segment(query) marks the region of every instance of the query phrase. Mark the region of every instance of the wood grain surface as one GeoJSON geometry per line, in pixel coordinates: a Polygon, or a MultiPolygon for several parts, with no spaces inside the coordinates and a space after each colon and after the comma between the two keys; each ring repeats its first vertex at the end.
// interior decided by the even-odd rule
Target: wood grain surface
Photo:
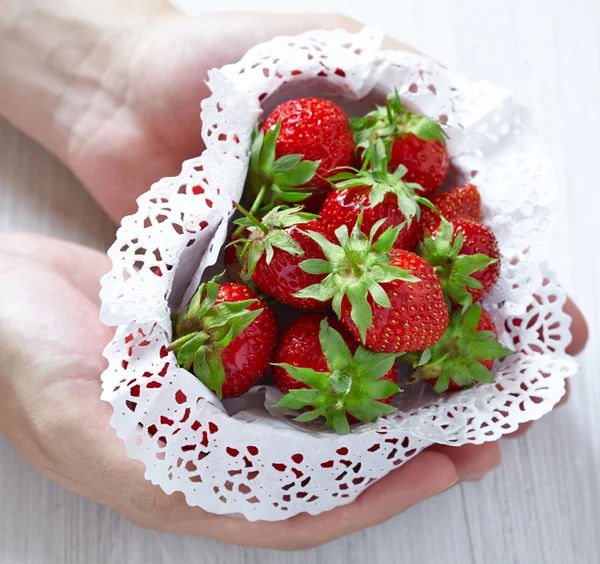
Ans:
{"type": "MultiPolygon", "coordinates": [[[[590,346],[580,359],[581,372],[573,382],[571,402],[535,425],[526,438],[502,441],[504,464],[479,483],[463,484],[406,512],[388,523],[304,553],[286,553],[229,546],[211,541],[160,534],[136,528],[111,510],[81,498],[48,481],[27,465],[8,442],[0,437],[0,564],[115,564],[226,563],[343,564],[355,562],[429,564],[595,564],[600,562],[600,393],[598,332],[600,328],[600,254],[596,231],[600,202],[597,174],[600,73],[600,6],[596,0],[504,0],[500,2],[430,0],[422,1],[305,0],[292,6],[294,10],[340,11],[378,27],[472,77],[483,78],[513,88],[518,99],[532,108],[562,187],[553,263],[568,290],[588,315],[591,331],[590,346]]],[[[116,229],[67,170],[36,144],[5,123],[0,123],[0,230],[34,230],[104,249],[111,244],[116,229]]],[[[178,6],[199,14],[209,3],[198,0],[178,0],[178,6]]],[[[280,1],[256,0],[251,8],[284,10],[280,1]]],[[[246,1],[225,2],[219,9],[250,9],[246,1]]]]}

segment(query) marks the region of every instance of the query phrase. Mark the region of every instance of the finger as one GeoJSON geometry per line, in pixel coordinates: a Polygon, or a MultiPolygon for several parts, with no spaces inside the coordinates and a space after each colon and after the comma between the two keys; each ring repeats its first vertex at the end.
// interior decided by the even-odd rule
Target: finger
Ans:
{"type": "Polygon", "coordinates": [[[565,380],[565,393],[561,399],[557,404],[555,407],[561,407],[567,403],[570,397],[571,391],[571,385],[569,380],[565,380]]]}
{"type": "MultiPolygon", "coordinates": [[[[516,431],[512,433],[505,436],[505,438],[514,439],[521,437],[530,431],[533,426],[534,421],[530,421],[520,425],[516,431]]],[[[555,409],[560,407],[567,403],[570,395],[570,383],[567,379],[565,382],[565,393],[561,399],[554,408],[555,409]]]]}
{"type": "Polygon", "coordinates": [[[445,445],[434,445],[427,450],[442,454],[449,458],[455,466],[457,475],[460,481],[467,481],[479,479],[486,474],[499,466],[501,462],[501,451],[497,442],[491,442],[478,445],[467,445],[456,447],[445,445]]]}
{"type": "MultiPolygon", "coordinates": [[[[269,40],[277,36],[296,35],[308,31],[319,29],[331,30],[336,29],[343,29],[355,34],[364,28],[364,24],[344,15],[332,13],[323,14],[319,13],[265,14],[240,13],[236,14],[227,13],[209,14],[208,18],[226,19],[228,28],[226,32],[235,36],[234,47],[237,51],[236,60],[240,58],[250,47],[269,40]]],[[[386,37],[384,41],[384,47],[388,49],[405,50],[416,52],[413,48],[391,37],[386,37]]],[[[220,25],[219,30],[224,29],[220,25]]]]}
{"type": "Polygon", "coordinates": [[[563,309],[572,319],[571,331],[572,335],[572,341],[566,350],[567,353],[574,356],[577,355],[583,351],[587,343],[589,336],[589,331],[587,323],[584,316],[580,310],[572,300],[568,298],[563,308],[563,309]]]}
{"type": "Polygon", "coordinates": [[[106,254],[77,244],[32,233],[2,233],[0,237],[0,254],[22,259],[36,266],[42,265],[48,267],[63,277],[96,306],[100,305],[99,293],[100,289],[100,277],[110,270],[111,263],[106,254]]]}
{"type": "Polygon", "coordinates": [[[163,529],[172,532],[209,537],[227,542],[252,546],[273,547],[283,549],[305,549],[317,546],[353,532],[382,523],[421,501],[448,489],[458,481],[453,463],[447,457],[438,453],[426,451],[372,485],[352,503],[315,516],[302,514],[285,521],[271,523],[265,522],[249,522],[242,518],[214,516],[207,520],[206,514],[197,508],[182,506],[178,509],[180,522],[168,524],[163,529]]]}
{"type": "Polygon", "coordinates": [[[531,428],[532,427],[534,422],[530,421],[519,425],[518,429],[514,432],[505,436],[507,438],[511,439],[515,439],[520,437],[527,433],[531,428]]]}

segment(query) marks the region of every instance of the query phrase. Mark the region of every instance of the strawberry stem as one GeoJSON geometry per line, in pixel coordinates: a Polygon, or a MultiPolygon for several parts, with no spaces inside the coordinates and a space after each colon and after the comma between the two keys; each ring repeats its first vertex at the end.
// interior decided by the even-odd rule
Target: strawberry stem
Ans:
{"type": "Polygon", "coordinates": [[[352,250],[345,246],[342,247],[354,274],[354,275],[359,276],[363,275],[363,271],[359,265],[355,258],[352,250]]]}
{"type": "Polygon", "coordinates": [[[195,337],[197,334],[197,332],[192,332],[194,333],[187,334],[171,343],[168,348],[168,351],[172,352],[180,348],[195,337]]]}
{"type": "MultiPolygon", "coordinates": [[[[263,184],[257,195],[249,212],[250,215],[255,216],[263,202],[265,196],[267,191],[267,185],[263,184]]],[[[237,239],[241,236],[244,231],[244,226],[239,226],[233,233],[232,238],[233,240],[237,239]]],[[[236,204],[237,209],[243,212],[236,204]]]]}
{"type": "Polygon", "coordinates": [[[238,211],[244,215],[247,218],[257,227],[266,234],[269,234],[269,229],[261,222],[250,212],[247,211],[241,206],[236,202],[234,202],[234,205],[238,211]]]}

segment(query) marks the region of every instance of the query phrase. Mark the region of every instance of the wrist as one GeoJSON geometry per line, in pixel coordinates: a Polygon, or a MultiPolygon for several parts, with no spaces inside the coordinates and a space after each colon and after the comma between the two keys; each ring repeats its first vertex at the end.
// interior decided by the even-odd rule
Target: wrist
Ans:
{"type": "Polygon", "coordinates": [[[72,131],[88,112],[101,113],[104,104],[108,110],[119,106],[111,103],[127,96],[129,63],[143,37],[155,22],[178,13],[164,0],[104,0],[100,1],[54,0],[0,0],[0,51],[4,54],[0,69],[0,114],[67,163],[72,131]]]}

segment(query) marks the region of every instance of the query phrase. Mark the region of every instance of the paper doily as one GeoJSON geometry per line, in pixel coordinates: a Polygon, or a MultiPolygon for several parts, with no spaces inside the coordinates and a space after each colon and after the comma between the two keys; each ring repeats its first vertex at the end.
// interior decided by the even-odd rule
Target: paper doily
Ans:
{"type": "Polygon", "coordinates": [[[576,372],[576,363],[564,353],[570,341],[570,319],[562,310],[566,297],[545,265],[556,189],[549,162],[542,155],[528,113],[513,102],[510,92],[487,83],[473,83],[416,54],[381,50],[381,33],[367,28],[355,36],[344,31],[314,31],[295,37],[278,37],[249,51],[240,62],[208,73],[212,96],[202,102],[202,135],[207,148],[200,157],[184,163],[180,176],[161,180],[138,199],[138,213],[124,219],[109,253],[114,268],[103,279],[101,321],[118,329],[104,353],[110,365],[103,375],[103,398],[115,408],[112,423],[131,457],[145,462],[146,478],[169,492],[182,491],[188,503],[218,514],[240,513],[251,520],[281,520],[305,511],[314,515],[355,499],[367,486],[435,442],[456,445],[492,441],[549,412],[565,392],[564,379],[576,372]],[[396,87],[407,107],[445,123],[452,166],[447,185],[476,181],[484,203],[484,222],[495,230],[502,252],[502,279],[484,302],[501,332],[501,342],[523,352],[496,363],[497,386],[483,385],[463,392],[438,396],[427,385],[413,386],[397,398],[398,412],[373,425],[363,425],[347,436],[338,436],[318,424],[303,427],[265,409],[277,392],[263,387],[242,398],[227,402],[227,411],[201,382],[178,366],[167,349],[171,336],[170,312],[187,303],[206,269],[216,263],[226,236],[233,201],[240,198],[248,166],[250,137],[256,121],[283,100],[308,94],[331,98],[357,116],[396,87]]]}

